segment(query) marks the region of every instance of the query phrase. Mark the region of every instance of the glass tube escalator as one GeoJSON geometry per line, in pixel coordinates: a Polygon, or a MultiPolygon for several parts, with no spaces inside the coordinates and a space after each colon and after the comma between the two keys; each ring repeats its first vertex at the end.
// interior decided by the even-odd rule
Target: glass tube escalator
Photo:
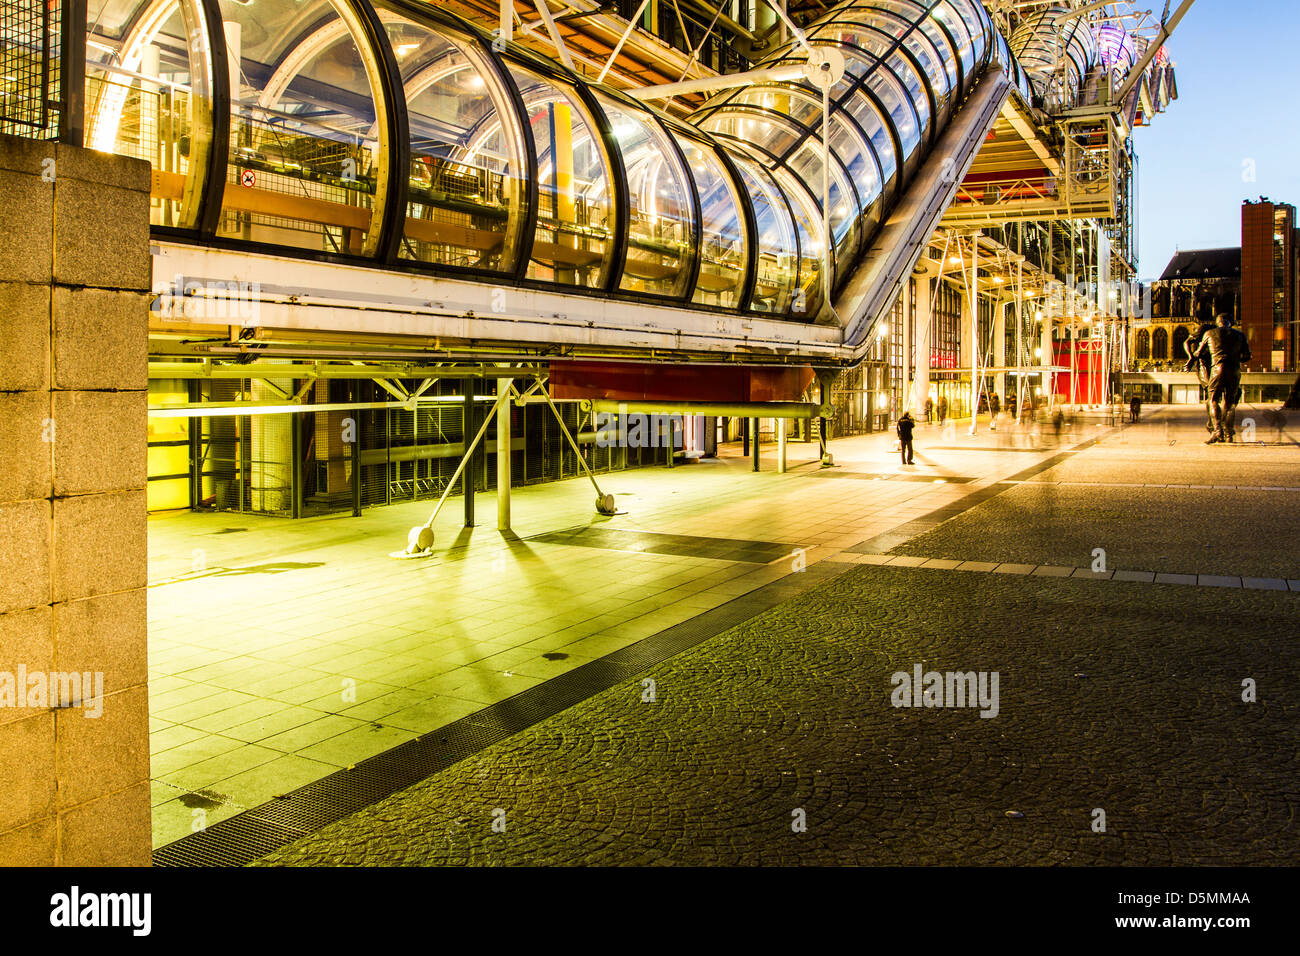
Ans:
{"type": "MultiPolygon", "coordinates": [[[[90,0],[86,127],[89,146],[146,159],[154,166],[153,222],[163,235],[446,275],[807,321],[824,316],[825,294],[846,282],[946,126],[991,63],[1024,89],[1028,78],[978,0],[855,0],[834,8],[805,31],[808,45],[838,50],[846,70],[828,91],[829,121],[824,131],[822,90],[806,79],[720,90],[684,123],[491,35],[440,9],[404,0],[90,0]]],[[[1024,49],[1036,55],[1050,29],[1062,34],[1085,71],[1091,31],[1071,32],[1060,18],[1043,17],[1024,49]]],[[[797,40],[774,52],[756,68],[801,63],[809,54],[797,40]]]]}

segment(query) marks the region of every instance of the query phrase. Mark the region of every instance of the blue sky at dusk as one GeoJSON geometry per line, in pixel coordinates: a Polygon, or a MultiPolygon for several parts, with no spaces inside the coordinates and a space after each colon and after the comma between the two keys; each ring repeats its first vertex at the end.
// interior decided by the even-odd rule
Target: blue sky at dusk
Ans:
{"type": "MultiPolygon", "coordinates": [[[[1140,167],[1140,277],[1157,278],[1176,250],[1240,245],[1240,202],[1262,196],[1300,206],[1300,49],[1294,41],[1300,33],[1300,4],[1292,0],[1198,0],[1168,43],[1176,66],[1180,98],[1151,125],[1136,132],[1140,167]],[[1254,160],[1257,182],[1243,182],[1243,162],[1254,160]]],[[[1160,0],[1153,0],[1157,16],[1164,5],[1160,0]]]]}

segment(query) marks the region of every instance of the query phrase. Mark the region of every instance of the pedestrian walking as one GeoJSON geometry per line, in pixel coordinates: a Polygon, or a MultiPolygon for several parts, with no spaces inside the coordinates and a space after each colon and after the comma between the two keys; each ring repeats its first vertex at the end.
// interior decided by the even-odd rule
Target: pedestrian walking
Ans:
{"type": "Polygon", "coordinates": [[[899,441],[899,447],[903,465],[914,465],[913,435],[915,424],[910,412],[905,412],[896,424],[896,431],[899,441]]]}
{"type": "Polygon", "coordinates": [[[1130,401],[1130,423],[1137,423],[1140,418],[1142,402],[1140,396],[1134,395],[1130,401]]]}

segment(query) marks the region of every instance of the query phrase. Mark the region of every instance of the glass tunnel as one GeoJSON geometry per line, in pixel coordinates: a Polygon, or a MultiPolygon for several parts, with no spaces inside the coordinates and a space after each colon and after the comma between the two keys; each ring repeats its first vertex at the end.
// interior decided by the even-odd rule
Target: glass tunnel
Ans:
{"type": "MultiPolygon", "coordinates": [[[[868,0],[837,6],[805,32],[810,46],[837,48],[847,69],[829,92],[829,183],[823,183],[822,92],[808,81],[765,83],[722,90],[682,123],[618,91],[591,83],[520,46],[493,44],[491,35],[430,5],[399,0],[90,0],[85,123],[87,146],[148,160],[153,166],[152,222],[161,236],[404,266],[429,272],[811,321],[823,307],[824,289],[846,281],[950,118],[991,63],[1006,71],[1026,97],[1031,86],[979,0],[868,0]],[[823,250],[823,189],[829,194],[830,257],[823,250]]],[[[799,63],[808,53],[793,41],[757,67],[799,63]]],[[[1028,53],[1055,21],[1047,18],[1020,48],[1028,53]]],[[[1076,45],[1091,57],[1096,45],[1081,39],[1076,45]]]]}

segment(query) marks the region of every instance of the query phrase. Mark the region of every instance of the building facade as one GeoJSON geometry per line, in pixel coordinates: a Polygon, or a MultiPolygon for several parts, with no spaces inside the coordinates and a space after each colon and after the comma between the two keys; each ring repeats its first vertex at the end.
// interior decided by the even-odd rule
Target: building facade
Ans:
{"type": "Polygon", "coordinates": [[[1250,341],[1253,355],[1249,367],[1253,371],[1297,372],[1297,321],[1300,317],[1300,301],[1297,296],[1297,257],[1300,247],[1297,242],[1296,209],[1293,205],[1274,203],[1262,198],[1257,202],[1247,201],[1242,208],[1242,238],[1241,327],[1250,341]]]}

